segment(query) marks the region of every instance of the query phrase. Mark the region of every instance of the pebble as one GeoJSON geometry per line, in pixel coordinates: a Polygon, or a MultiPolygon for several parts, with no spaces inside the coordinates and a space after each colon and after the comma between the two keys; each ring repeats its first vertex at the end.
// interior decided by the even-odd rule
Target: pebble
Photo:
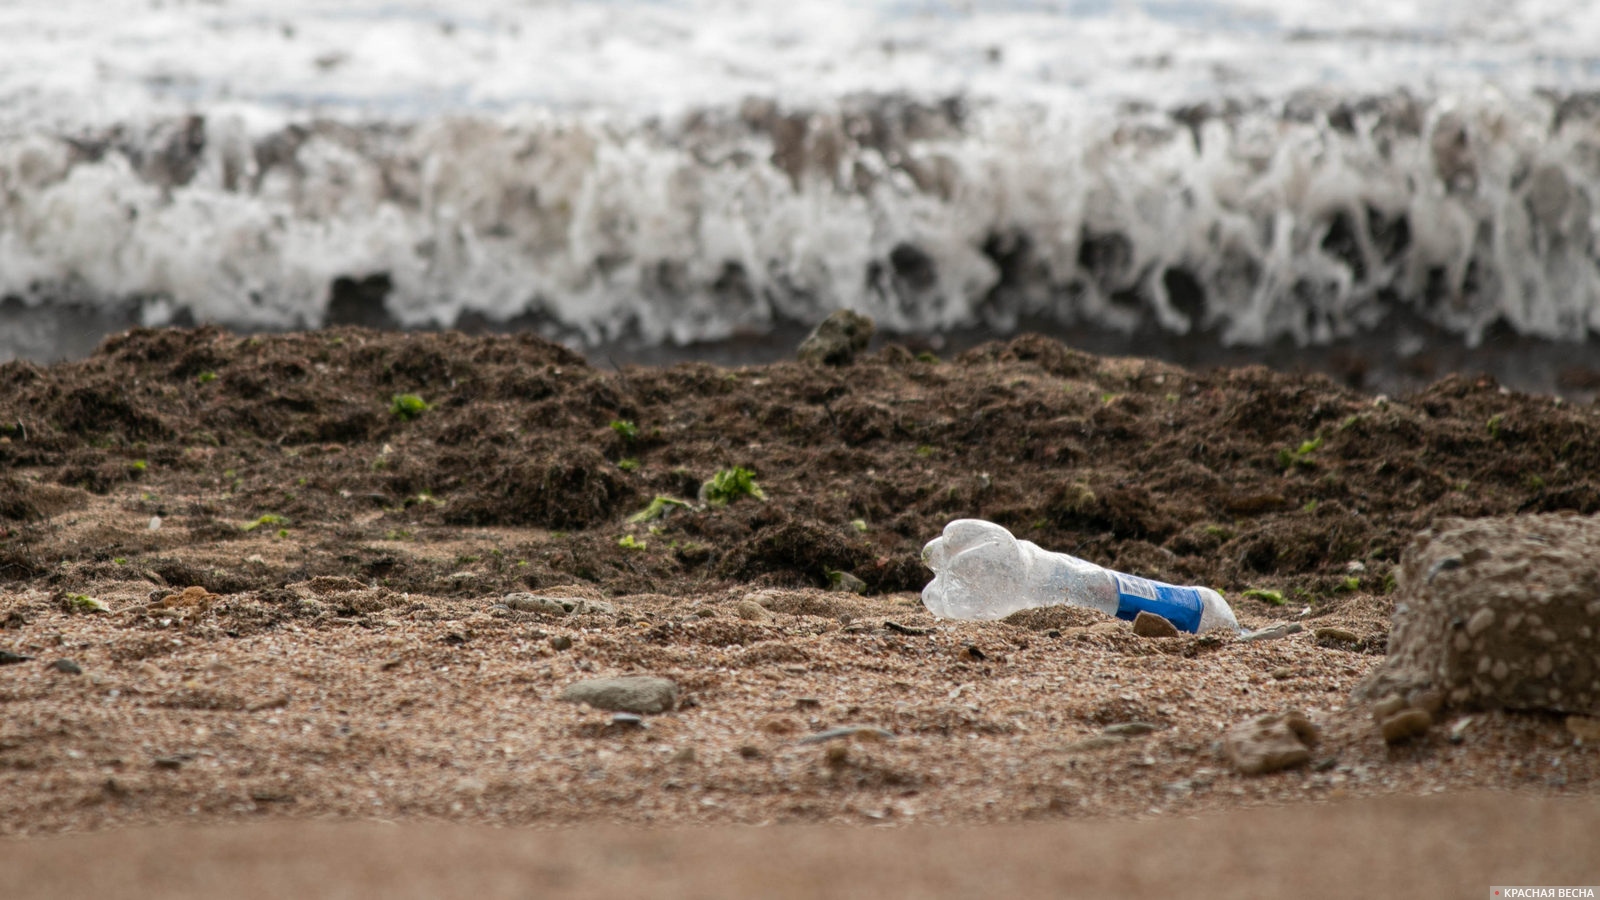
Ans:
{"type": "Polygon", "coordinates": [[[1281,666],[1276,668],[1270,673],[1272,678],[1276,680],[1285,680],[1294,676],[1294,669],[1287,666],[1281,666]]]}
{"type": "Polygon", "coordinates": [[[1162,616],[1145,611],[1139,611],[1133,622],[1133,630],[1135,634],[1144,637],[1155,638],[1178,637],[1179,631],[1174,624],[1162,616]]]}
{"type": "Polygon", "coordinates": [[[677,704],[678,686],[669,679],[647,676],[624,676],[607,678],[590,679],[574,683],[563,690],[559,699],[567,702],[582,703],[601,710],[644,714],[656,714],[670,711],[677,704]]]}
{"type": "Polygon", "coordinates": [[[611,718],[611,724],[616,726],[627,727],[637,727],[642,728],[647,726],[641,716],[635,713],[621,712],[615,712],[611,718]]]}
{"type": "Polygon", "coordinates": [[[0,650],[0,665],[9,665],[22,663],[33,659],[33,657],[6,650],[0,650]]]}
{"type": "Polygon", "coordinates": [[[1406,708],[1384,719],[1379,727],[1386,743],[1391,744],[1401,743],[1426,733],[1433,723],[1431,715],[1423,709],[1406,708]]]}
{"type": "Polygon", "coordinates": [[[753,600],[746,599],[740,601],[735,608],[735,615],[739,618],[756,622],[771,622],[775,618],[771,612],[753,600]]]}
{"type": "Polygon", "coordinates": [[[1405,700],[1396,694],[1390,694],[1377,702],[1373,707],[1374,720],[1381,722],[1398,713],[1407,707],[1405,700]]]}
{"type": "Polygon", "coordinates": [[[1239,639],[1246,642],[1273,640],[1286,637],[1304,630],[1304,626],[1299,623],[1286,623],[1255,631],[1242,634],[1239,639]]]}
{"type": "Polygon", "coordinates": [[[1327,640],[1352,644],[1360,642],[1361,638],[1354,632],[1343,628],[1333,627],[1318,627],[1313,633],[1315,638],[1319,640],[1327,640]]]}
{"type": "Polygon", "coordinates": [[[522,592],[506,594],[502,602],[510,609],[522,612],[533,612],[567,616],[569,608],[558,599],[522,592]]]}
{"type": "Polygon", "coordinates": [[[56,661],[50,664],[50,668],[55,671],[65,674],[74,675],[79,675],[83,674],[83,670],[79,664],[72,660],[63,658],[56,661]]]}
{"type": "Polygon", "coordinates": [[[1224,740],[1225,755],[1238,771],[1246,775],[1265,774],[1307,764],[1310,760],[1310,748],[1315,746],[1319,738],[1318,728],[1299,710],[1291,710],[1281,714],[1260,716],[1235,725],[1227,731],[1224,740]]]}
{"type": "Polygon", "coordinates": [[[1463,742],[1465,738],[1465,731],[1475,722],[1475,717],[1471,716],[1466,716],[1453,724],[1449,731],[1447,738],[1451,744],[1459,744],[1463,742]]]}
{"type": "Polygon", "coordinates": [[[563,651],[571,649],[573,645],[573,641],[571,637],[564,635],[554,635],[549,638],[549,644],[555,651],[563,651]]]}

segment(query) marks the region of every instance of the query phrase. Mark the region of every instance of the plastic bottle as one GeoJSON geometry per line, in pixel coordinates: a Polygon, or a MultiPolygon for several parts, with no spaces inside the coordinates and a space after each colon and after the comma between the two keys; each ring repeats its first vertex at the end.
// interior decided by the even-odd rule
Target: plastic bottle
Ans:
{"type": "Polygon", "coordinates": [[[1220,594],[1210,588],[1175,586],[1114,571],[1069,555],[1047,551],[1029,541],[1016,539],[1006,528],[983,520],[963,519],[950,522],[939,537],[926,544],[922,557],[935,576],[923,591],[923,603],[937,616],[960,619],[995,620],[1024,609],[1065,603],[1097,609],[1130,621],[1142,610],[1161,615],[1182,631],[1241,630],[1232,611],[1220,594]]]}

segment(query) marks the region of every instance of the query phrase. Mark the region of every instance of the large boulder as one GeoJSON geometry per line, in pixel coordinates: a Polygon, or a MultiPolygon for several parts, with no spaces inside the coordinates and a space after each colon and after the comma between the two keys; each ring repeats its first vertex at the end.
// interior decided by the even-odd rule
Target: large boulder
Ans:
{"type": "Polygon", "coordinates": [[[1379,699],[1389,695],[1414,696],[1437,690],[1446,704],[1460,707],[1538,709],[1593,715],[1600,713],[1600,647],[1595,640],[1600,628],[1600,519],[1567,515],[1540,515],[1478,520],[1447,519],[1419,535],[1403,555],[1387,658],[1356,690],[1357,699],[1379,699]]]}

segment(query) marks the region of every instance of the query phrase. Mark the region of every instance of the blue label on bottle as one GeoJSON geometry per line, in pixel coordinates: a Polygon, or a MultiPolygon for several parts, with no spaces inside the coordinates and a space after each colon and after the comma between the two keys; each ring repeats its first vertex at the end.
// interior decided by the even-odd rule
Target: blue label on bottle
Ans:
{"type": "Polygon", "coordinates": [[[1117,617],[1132,621],[1140,611],[1146,611],[1165,618],[1181,631],[1198,632],[1203,609],[1203,600],[1196,588],[1175,586],[1129,575],[1113,572],[1119,599],[1117,617]]]}

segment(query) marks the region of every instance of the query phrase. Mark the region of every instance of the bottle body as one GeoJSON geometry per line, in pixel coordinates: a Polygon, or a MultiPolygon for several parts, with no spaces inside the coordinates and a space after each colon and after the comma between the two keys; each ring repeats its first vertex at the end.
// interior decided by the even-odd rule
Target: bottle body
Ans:
{"type": "Polygon", "coordinates": [[[941,536],[926,544],[922,557],[935,576],[923,591],[924,606],[937,615],[948,618],[994,620],[1024,609],[1065,603],[1092,608],[1128,620],[1145,610],[1165,617],[1181,630],[1195,632],[1215,629],[1240,630],[1232,611],[1220,595],[1210,588],[1171,585],[1114,571],[1069,555],[1047,551],[1032,542],[1018,539],[1002,526],[980,520],[964,519],[949,523],[941,536]]]}

